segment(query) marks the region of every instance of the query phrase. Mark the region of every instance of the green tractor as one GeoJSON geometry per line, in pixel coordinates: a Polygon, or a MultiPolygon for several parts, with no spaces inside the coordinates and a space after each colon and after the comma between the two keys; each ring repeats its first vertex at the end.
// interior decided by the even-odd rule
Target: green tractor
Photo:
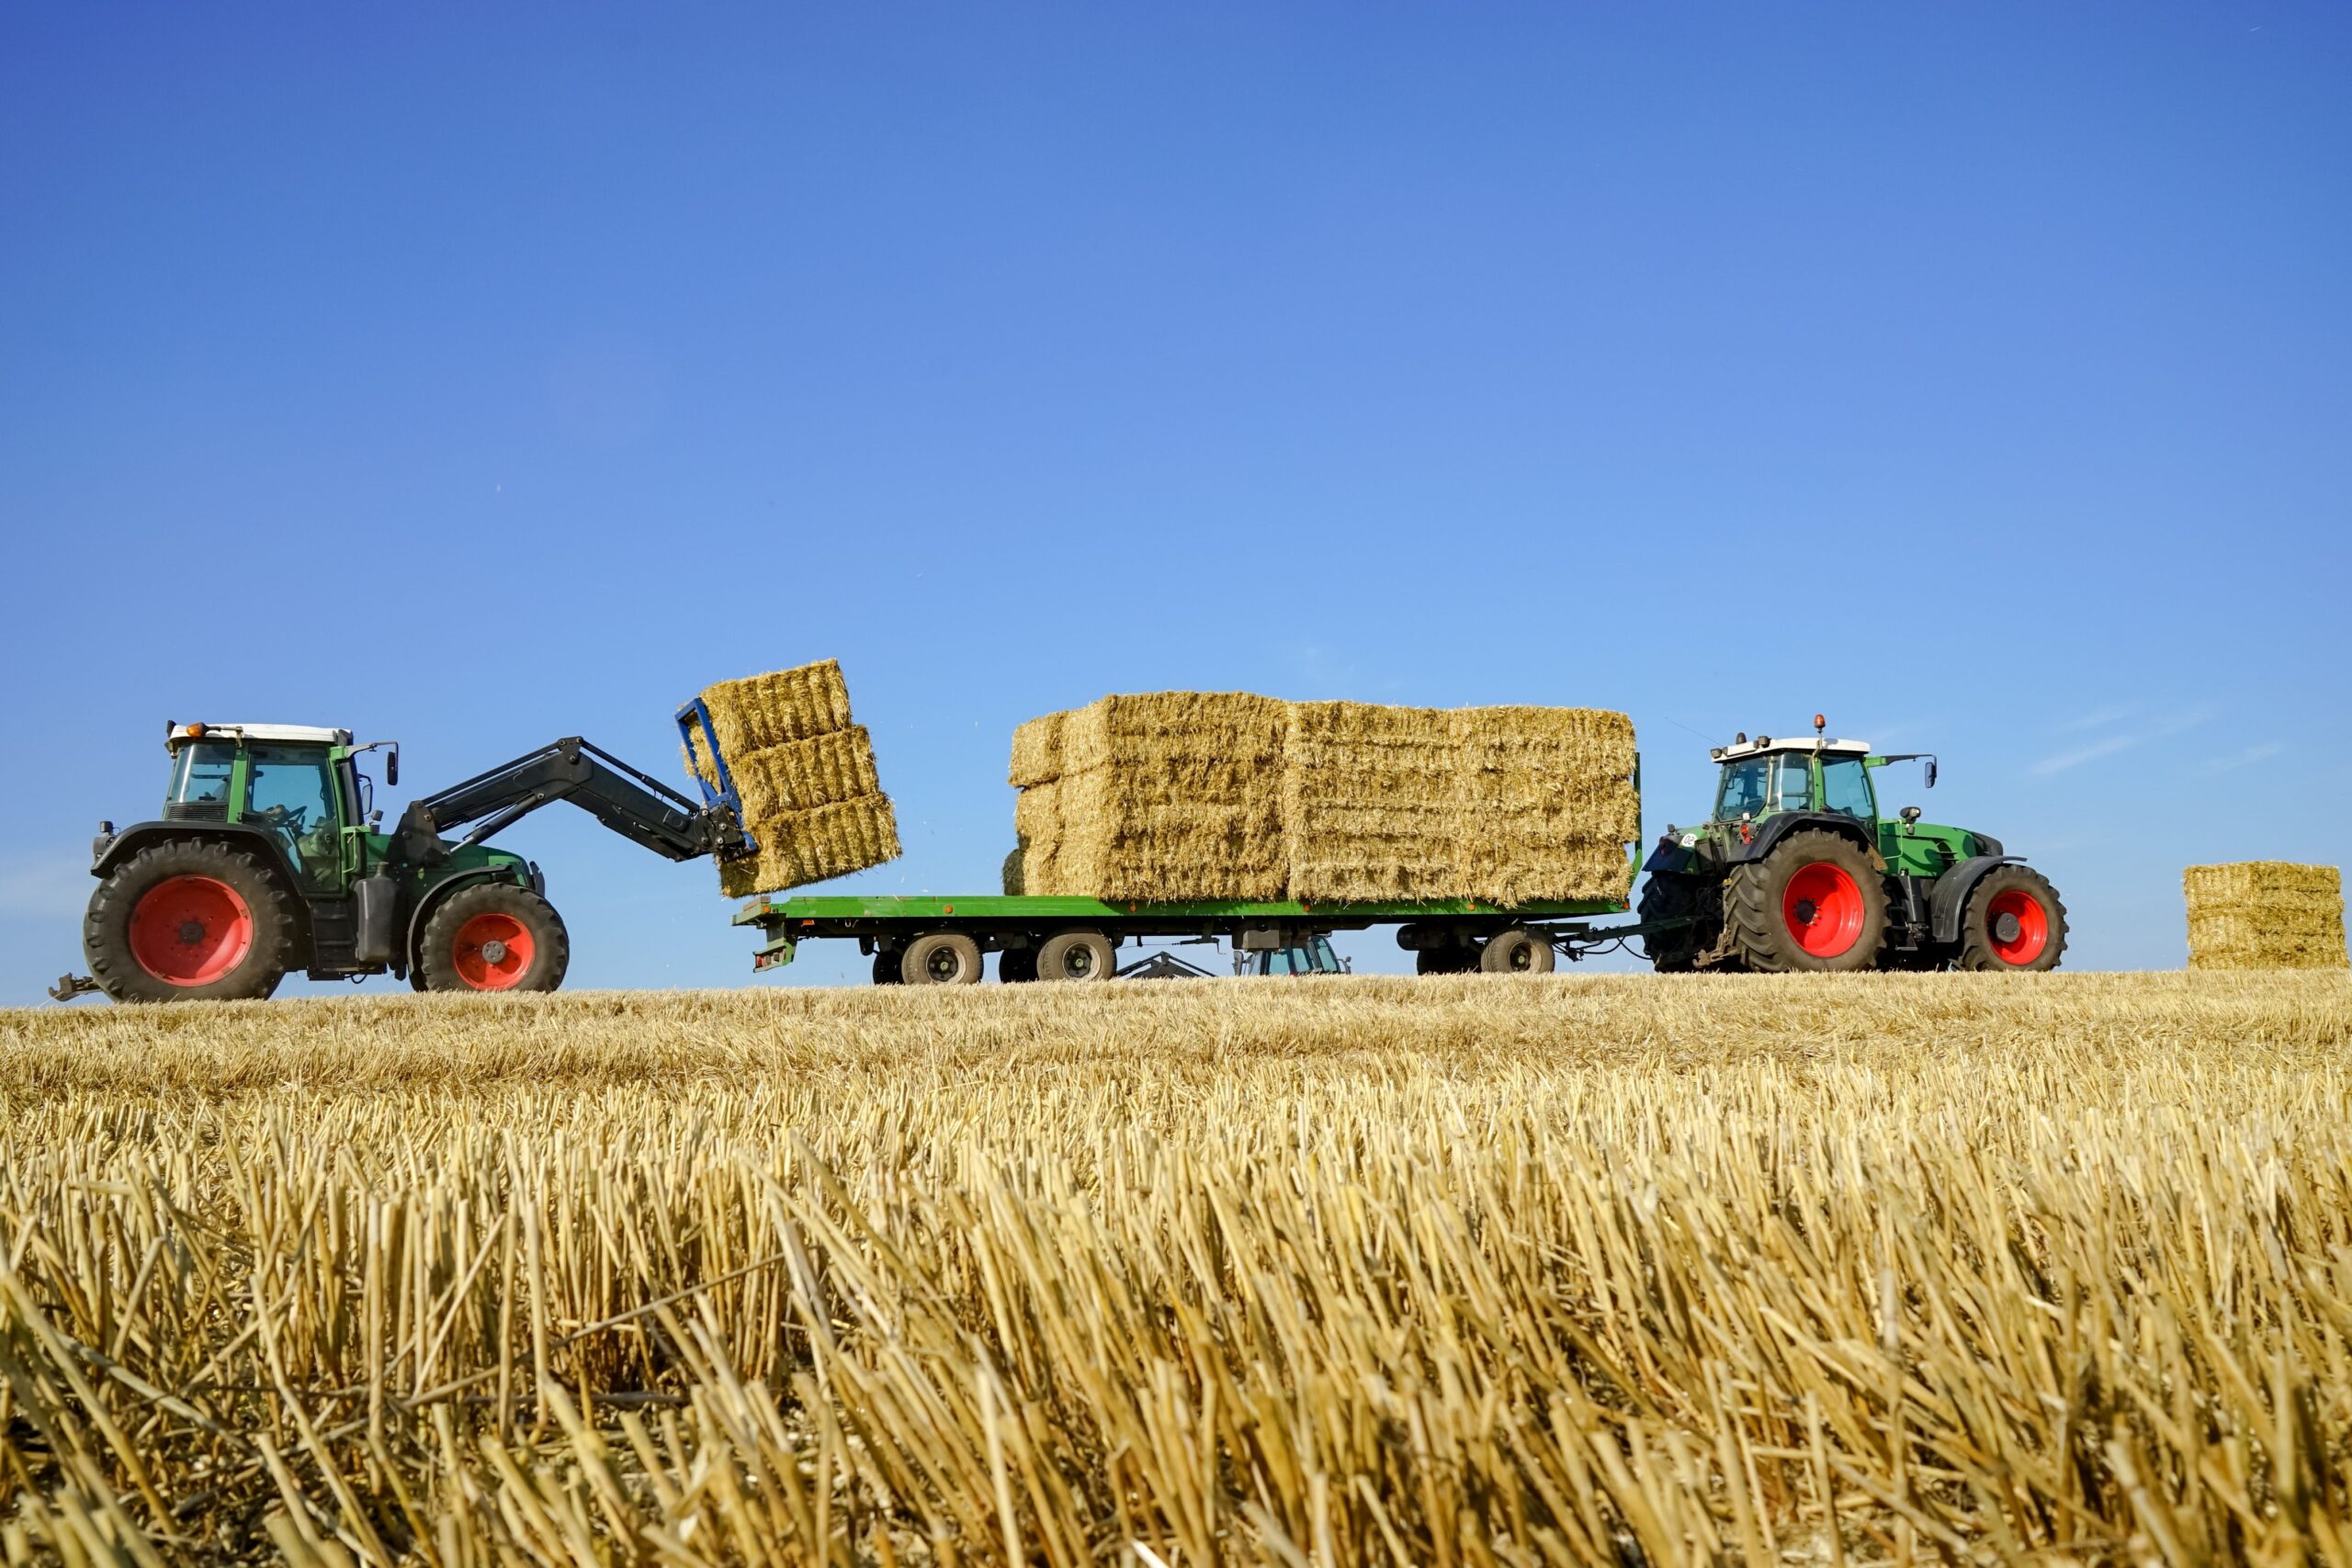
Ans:
{"type": "Polygon", "coordinates": [[[1932,754],[1877,754],[1864,742],[1826,738],[1826,719],[1816,715],[1813,738],[1747,738],[1711,751],[1722,773],[1711,819],[1692,829],[1669,827],[1645,864],[1648,878],[1638,907],[1650,958],[1658,972],[1716,970],[1840,972],[1878,968],[2046,971],[2058,965],[2068,938],[2064,907],[2050,881],[1984,832],[1924,823],[1917,806],[1882,815],[1873,776],[1892,763],[1922,761],[1928,788],[1937,780],[1932,754]]]}
{"type": "Polygon", "coordinates": [[[170,781],[160,817],[119,831],[103,822],[92,853],[96,887],[83,926],[89,976],[65,976],[50,993],[60,1000],[98,990],[121,1002],[266,998],[297,967],[315,979],[402,976],[419,991],[554,990],[568,967],[569,938],[537,865],[482,840],[542,806],[568,798],[618,832],[673,860],[745,853],[751,848],[731,802],[696,803],[573,736],[409,805],[392,831],[385,834],[360,758],[382,749],[386,784],[399,782],[397,743],[354,745],[351,731],[294,725],[167,725],[170,781]],[[454,842],[440,835],[473,825],[454,842]]]}

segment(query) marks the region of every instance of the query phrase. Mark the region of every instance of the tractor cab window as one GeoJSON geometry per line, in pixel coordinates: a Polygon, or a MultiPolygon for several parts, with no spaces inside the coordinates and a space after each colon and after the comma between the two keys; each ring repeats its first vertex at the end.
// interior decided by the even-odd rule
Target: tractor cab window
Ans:
{"type": "Polygon", "coordinates": [[[1801,754],[1785,754],[1779,758],[1776,783],[1776,809],[1783,811],[1802,811],[1811,808],[1811,785],[1808,758],[1801,754]]]}
{"type": "Polygon", "coordinates": [[[175,754],[173,777],[166,801],[175,805],[197,804],[217,806],[224,811],[229,796],[234,746],[224,742],[199,742],[180,746],[175,754]]]}
{"type": "Polygon", "coordinates": [[[1824,758],[1823,767],[1825,810],[1868,821],[1876,818],[1874,796],[1862,759],[1856,757],[1824,758]]]}
{"type": "Polygon", "coordinates": [[[1764,816],[1769,810],[1769,791],[1771,758],[1764,756],[1752,756],[1724,766],[1715,820],[1736,821],[1747,816],[1764,816]]]}
{"type": "Polygon", "coordinates": [[[322,748],[255,745],[248,753],[249,791],[243,819],[272,832],[285,848],[305,885],[314,887],[330,887],[338,880],[340,837],[326,750],[322,748]]]}

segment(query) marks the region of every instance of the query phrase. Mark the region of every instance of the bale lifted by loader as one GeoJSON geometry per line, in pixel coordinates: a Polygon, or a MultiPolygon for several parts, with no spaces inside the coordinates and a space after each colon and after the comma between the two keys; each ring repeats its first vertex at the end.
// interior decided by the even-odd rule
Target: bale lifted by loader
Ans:
{"type": "Polygon", "coordinates": [[[537,865],[483,841],[541,806],[568,799],[630,840],[675,861],[748,852],[752,846],[730,806],[695,803],[576,736],[559,740],[412,804],[387,835],[358,759],[381,747],[387,784],[398,783],[397,743],[354,745],[351,731],[288,725],[168,725],[170,782],[161,817],[118,832],[105,822],[93,848],[94,891],[84,923],[90,976],[65,976],[50,993],[60,1000],[97,989],[122,1002],[267,998],[290,968],[321,979],[392,973],[424,991],[554,990],[567,969],[570,940],[537,865]],[[453,842],[439,835],[471,827],[453,842]]]}

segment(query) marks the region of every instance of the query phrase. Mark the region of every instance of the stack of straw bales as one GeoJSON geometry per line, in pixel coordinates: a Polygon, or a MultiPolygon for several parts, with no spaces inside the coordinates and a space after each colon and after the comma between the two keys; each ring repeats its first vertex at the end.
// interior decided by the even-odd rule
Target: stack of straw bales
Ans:
{"type": "Polygon", "coordinates": [[[1072,894],[1145,901],[1207,897],[1280,898],[1286,873],[1281,823],[1285,704],[1240,694],[1171,693],[1106,698],[1084,708],[1047,716],[1020,727],[1014,734],[1011,776],[1021,791],[1016,806],[1016,833],[1023,845],[1022,885],[1030,895],[1072,894]]]}
{"type": "Polygon", "coordinates": [[[1423,902],[1457,898],[1509,903],[1623,897],[1631,875],[1624,846],[1639,835],[1632,724],[1623,714],[1529,706],[1438,710],[1340,702],[1288,703],[1241,694],[1176,693],[1105,698],[1091,706],[1035,719],[1015,732],[1012,766],[1024,892],[1144,901],[1211,898],[1291,899],[1306,902],[1423,902]]]}
{"type": "Polygon", "coordinates": [[[2191,969],[2208,970],[2352,968],[2347,953],[2341,876],[2338,868],[2271,862],[2188,867],[2184,874],[2191,969]]]}
{"type": "MultiPolygon", "coordinates": [[[[743,809],[743,826],[759,845],[756,856],[719,863],[722,892],[740,898],[839,876],[897,858],[901,853],[891,803],[880,788],[869,733],[853,722],[846,687],[837,662],[831,660],[711,686],[700,694],[743,809]]],[[[688,771],[714,784],[717,773],[695,732],[685,748],[688,771]]]]}

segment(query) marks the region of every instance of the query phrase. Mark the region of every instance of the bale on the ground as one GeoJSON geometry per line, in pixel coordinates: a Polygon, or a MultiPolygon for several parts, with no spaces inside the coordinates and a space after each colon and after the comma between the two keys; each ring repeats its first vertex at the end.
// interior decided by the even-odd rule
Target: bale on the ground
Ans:
{"type": "Polygon", "coordinates": [[[2188,867],[2184,872],[2190,968],[2202,970],[2335,969],[2352,967],[2352,955],[2347,954],[2341,876],[2338,867],[2273,862],[2254,862],[2188,867]]]}

